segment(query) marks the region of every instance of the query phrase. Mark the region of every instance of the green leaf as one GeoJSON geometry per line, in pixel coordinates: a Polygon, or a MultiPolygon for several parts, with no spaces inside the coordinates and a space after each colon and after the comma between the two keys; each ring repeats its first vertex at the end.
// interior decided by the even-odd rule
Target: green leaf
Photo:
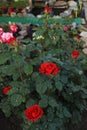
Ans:
{"type": "Polygon", "coordinates": [[[77,92],[81,90],[81,86],[77,85],[73,86],[71,88],[73,92],[77,92]]]}
{"type": "Polygon", "coordinates": [[[3,104],[2,109],[2,110],[7,118],[8,117],[11,115],[11,109],[9,105],[5,105],[5,107],[3,104]]]}
{"type": "Polygon", "coordinates": [[[24,100],[24,96],[23,98],[22,95],[18,94],[15,94],[11,96],[11,104],[15,107],[21,105],[21,104],[24,100]]]}
{"type": "Polygon", "coordinates": [[[4,113],[6,117],[9,117],[11,114],[11,108],[8,102],[8,100],[2,100],[0,104],[0,108],[4,113]]]}
{"type": "Polygon", "coordinates": [[[47,115],[46,116],[48,117],[46,117],[49,122],[53,121],[54,119],[54,114],[55,116],[54,109],[55,108],[49,107],[47,109],[47,115]],[[51,115],[51,116],[50,117],[50,115],[51,115]]]}
{"type": "Polygon", "coordinates": [[[3,53],[5,54],[0,54],[0,65],[6,63],[8,59],[9,61],[10,58],[10,54],[8,53],[3,53]]]}
{"type": "Polygon", "coordinates": [[[49,105],[53,107],[57,106],[57,103],[55,99],[51,97],[49,97],[49,105]]]}
{"type": "Polygon", "coordinates": [[[13,94],[18,92],[18,88],[17,87],[13,87],[10,91],[8,91],[7,95],[13,95],[13,94]]]}
{"type": "Polygon", "coordinates": [[[2,66],[1,70],[3,74],[5,74],[9,76],[13,75],[15,72],[16,71],[15,66],[11,65],[4,65],[6,66],[2,66]]]}
{"type": "Polygon", "coordinates": [[[34,99],[29,99],[26,103],[26,108],[33,105],[37,103],[34,99]]]}
{"type": "Polygon", "coordinates": [[[71,118],[69,117],[73,116],[71,114],[66,107],[64,107],[63,112],[65,117],[71,118]]]}
{"type": "Polygon", "coordinates": [[[45,81],[41,82],[42,81],[38,82],[37,82],[36,86],[36,90],[40,95],[45,93],[47,89],[47,85],[45,81]]]}
{"type": "Polygon", "coordinates": [[[63,87],[63,85],[60,81],[56,81],[55,83],[56,87],[58,90],[58,91],[62,91],[63,87]]]}
{"type": "Polygon", "coordinates": [[[20,81],[13,81],[9,83],[11,84],[10,85],[17,88],[18,87],[22,84],[21,83],[20,81]]]}
{"type": "Polygon", "coordinates": [[[20,77],[19,73],[13,73],[13,77],[12,75],[14,81],[15,81],[20,77]]]}
{"type": "Polygon", "coordinates": [[[49,123],[48,130],[56,130],[56,123],[49,123]]]}
{"type": "Polygon", "coordinates": [[[26,75],[30,75],[33,71],[33,66],[30,64],[25,64],[24,69],[24,73],[25,71],[26,75]]]}
{"type": "Polygon", "coordinates": [[[47,96],[43,96],[41,100],[40,99],[39,104],[41,107],[45,107],[44,108],[48,106],[48,97],[47,96]]]}
{"type": "Polygon", "coordinates": [[[62,95],[65,100],[69,102],[73,103],[73,99],[74,101],[72,94],[71,94],[64,92],[63,91],[62,95]]]}
{"type": "Polygon", "coordinates": [[[60,78],[61,82],[66,83],[68,82],[67,75],[65,76],[64,74],[62,77],[61,75],[61,80],[60,78]]]}
{"type": "Polygon", "coordinates": [[[81,91],[85,94],[87,95],[87,89],[82,87],[81,86],[81,91]]]}

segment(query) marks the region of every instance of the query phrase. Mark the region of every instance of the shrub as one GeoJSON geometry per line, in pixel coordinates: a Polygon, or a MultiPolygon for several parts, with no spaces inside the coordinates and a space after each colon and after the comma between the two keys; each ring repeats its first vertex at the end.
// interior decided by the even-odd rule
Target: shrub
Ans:
{"type": "MultiPolygon", "coordinates": [[[[37,30],[33,34],[33,39],[26,45],[21,44],[15,39],[13,35],[9,38],[5,39],[5,43],[3,43],[1,38],[0,51],[0,78],[1,100],[0,107],[7,117],[15,115],[22,121],[21,125],[23,130],[63,130],[68,129],[67,124],[70,123],[76,123],[81,120],[81,113],[86,109],[87,105],[86,99],[87,97],[87,91],[86,87],[87,83],[87,78],[84,72],[84,63],[87,59],[87,56],[83,54],[82,49],[83,43],[80,38],[78,32],[79,34],[79,29],[71,25],[63,25],[56,22],[49,26],[49,21],[50,17],[46,13],[46,18],[44,17],[46,23],[33,29],[37,30]]],[[[3,29],[1,29],[0,38],[3,34],[3,29]]]]}

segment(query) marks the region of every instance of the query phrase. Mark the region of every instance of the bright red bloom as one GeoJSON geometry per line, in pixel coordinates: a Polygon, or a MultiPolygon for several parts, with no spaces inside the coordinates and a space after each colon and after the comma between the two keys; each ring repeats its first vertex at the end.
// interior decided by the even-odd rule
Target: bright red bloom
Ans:
{"type": "Polygon", "coordinates": [[[16,38],[14,37],[10,38],[7,42],[7,44],[14,45],[15,45],[16,38]]]}
{"type": "Polygon", "coordinates": [[[46,63],[42,63],[39,69],[39,70],[42,74],[51,75],[55,75],[60,71],[60,67],[58,67],[55,63],[49,62],[44,62],[46,63]]]}
{"type": "Polygon", "coordinates": [[[15,33],[16,31],[17,33],[18,28],[16,24],[13,24],[9,26],[10,30],[15,33]]]}
{"type": "Polygon", "coordinates": [[[27,120],[32,121],[36,121],[42,117],[43,113],[44,113],[42,109],[39,105],[35,104],[35,105],[28,107],[24,112],[25,115],[27,120]]]}
{"type": "Polygon", "coordinates": [[[3,94],[7,94],[8,92],[12,87],[11,86],[7,86],[2,89],[3,94]]]}
{"type": "Polygon", "coordinates": [[[74,50],[73,52],[72,50],[72,58],[74,59],[79,57],[79,51],[78,50],[74,50]]]}
{"type": "Polygon", "coordinates": [[[11,6],[8,10],[8,12],[10,15],[13,11],[13,8],[11,6]]]}
{"type": "Polygon", "coordinates": [[[44,9],[44,12],[48,14],[51,13],[51,8],[48,6],[47,5],[44,9]]]}

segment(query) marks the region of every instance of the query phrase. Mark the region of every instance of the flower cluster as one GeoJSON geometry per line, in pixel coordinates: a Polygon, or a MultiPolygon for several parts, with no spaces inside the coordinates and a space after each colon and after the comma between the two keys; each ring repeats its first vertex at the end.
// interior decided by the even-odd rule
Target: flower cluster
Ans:
{"type": "Polygon", "coordinates": [[[17,45],[16,39],[13,34],[13,33],[17,32],[18,28],[16,24],[13,24],[9,26],[9,28],[11,32],[4,32],[3,28],[0,28],[0,42],[9,44],[13,45],[17,45]]]}

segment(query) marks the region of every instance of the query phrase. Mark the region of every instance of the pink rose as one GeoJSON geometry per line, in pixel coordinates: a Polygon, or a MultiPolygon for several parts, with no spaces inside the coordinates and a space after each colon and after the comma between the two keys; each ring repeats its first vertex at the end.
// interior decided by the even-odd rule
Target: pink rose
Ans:
{"type": "Polygon", "coordinates": [[[7,32],[3,32],[3,33],[0,38],[1,38],[2,43],[3,42],[7,42],[8,43],[10,39],[14,38],[13,33],[7,32]]]}
{"type": "Polygon", "coordinates": [[[0,28],[0,35],[2,35],[4,31],[3,32],[3,28],[0,28]]]}
{"type": "Polygon", "coordinates": [[[67,29],[69,29],[67,25],[66,24],[63,28],[63,29],[65,32],[69,30],[67,29]]]}
{"type": "Polygon", "coordinates": [[[18,28],[16,24],[11,24],[13,25],[9,25],[11,26],[9,27],[11,31],[15,33],[16,31],[17,33],[18,28]]]}

